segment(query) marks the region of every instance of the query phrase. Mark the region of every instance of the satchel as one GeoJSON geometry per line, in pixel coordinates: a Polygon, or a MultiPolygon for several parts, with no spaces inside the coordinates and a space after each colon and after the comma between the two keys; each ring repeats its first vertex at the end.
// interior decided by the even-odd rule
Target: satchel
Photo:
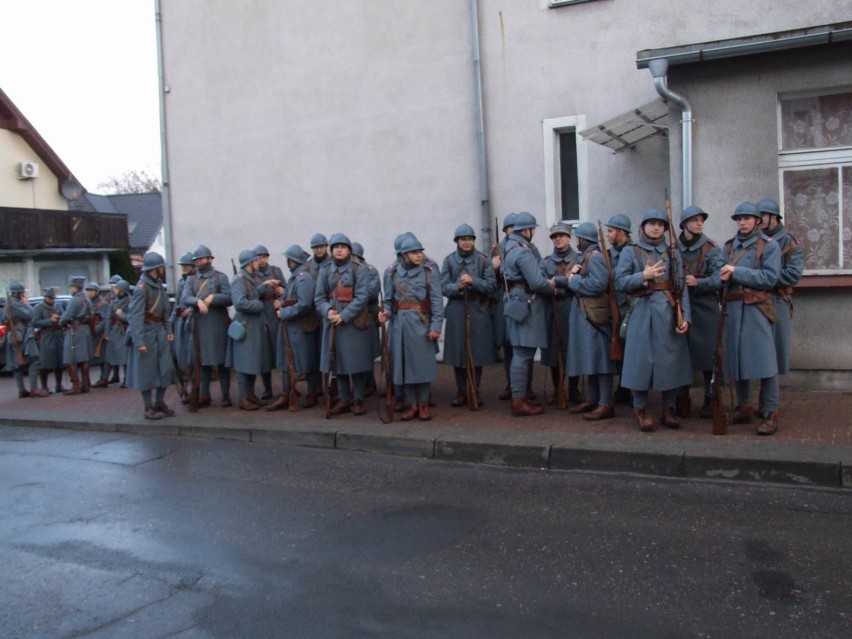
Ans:
{"type": "Polygon", "coordinates": [[[513,320],[521,324],[528,316],[530,312],[530,306],[531,300],[525,300],[515,296],[508,296],[504,303],[504,316],[513,320]]]}
{"type": "Polygon", "coordinates": [[[244,340],[246,336],[246,329],[243,322],[235,321],[228,326],[227,333],[230,338],[237,342],[240,342],[244,340]]]}

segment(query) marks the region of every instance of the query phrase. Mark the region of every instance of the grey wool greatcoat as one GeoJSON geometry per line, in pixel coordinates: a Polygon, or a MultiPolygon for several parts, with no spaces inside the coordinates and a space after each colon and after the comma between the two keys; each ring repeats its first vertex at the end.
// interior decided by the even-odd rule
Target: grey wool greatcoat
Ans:
{"type": "Polygon", "coordinates": [[[63,342],[63,365],[86,363],[90,361],[93,347],[91,333],[88,324],[88,320],[92,313],[92,307],[89,299],[83,291],[79,291],[72,296],[59,320],[59,325],[65,330],[63,342]]]}
{"type": "MultiPolygon", "coordinates": [[[[629,311],[631,304],[629,296],[624,292],[616,290],[616,297],[620,320],[624,319],[629,311]]],[[[613,272],[615,274],[621,253],[633,243],[629,243],[619,248],[611,244],[607,249],[609,253],[613,272]]]]}
{"type": "Polygon", "coordinates": [[[111,365],[116,366],[126,365],[128,349],[125,343],[125,338],[128,326],[128,313],[130,297],[125,294],[120,297],[116,297],[110,304],[110,322],[108,332],[108,340],[105,344],[105,361],[111,365]],[[121,317],[117,312],[121,311],[121,317]]]}
{"type": "Polygon", "coordinates": [[[319,270],[314,296],[315,305],[322,318],[322,341],[320,370],[325,373],[330,372],[329,356],[331,329],[327,318],[329,310],[333,309],[339,312],[344,322],[334,327],[335,352],[334,373],[344,375],[368,372],[373,370],[373,345],[368,335],[369,319],[367,308],[369,293],[369,274],[367,269],[356,264],[350,259],[340,264],[333,261],[319,270]],[[351,296],[351,302],[343,301],[351,296]],[[356,321],[364,327],[360,328],[356,325],[356,321]]]}
{"type": "Polygon", "coordinates": [[[273,366],[273,353],[266,326],[264,304],[260,297],[268,292],[264,286],[258,284],[253,274],[242,269],[232,280],[230,290],[235,311],[234,322],[240,322],[246,330],[245,338],[238,342],[228,337],[229,345],[226,365],[241,373],[252,375],[258,375],[271,371],[273,366]]]}
{"type": "Polygon", "coordinates": [[[721,287],[720,270],[724,262],[720,248],[703,234],[689,247],[680,240],[679,246],[683,262],[685,274],[696,276],[697,283],[696,287],[687,287],[690,302],[692,322],[687,337],[693,370],[707,371],[713,369],[715,353],[715,347],[720,311],[718,293],[721,287]]]}
{"type": "Polygon", "coordinates": [[[33,308],[34,314],[32,322],[33,328],[38,331],[38,340],[41,368],[46,371],[61,368],[63,364],[62,359],[63,336],[58,327],[58,322],[53,322],[51,318],[55,316],[58,318],[59,314],[53,305],[47,304],[46,301],[41,301],[33,308]]]}
{"type": "Polygon", "coordinates": [[[781,254],[781,269],[775,291],[776,293],[775,302],[778,318],[775,328],[775,340],[778,364],[778,374],[785,374],[789,373],[790,352],[793,306],[792,297],[793,287],[800,281],[804,268],[803,251],[797,240],[789,233],[787,229],[782,227],[771,236],[778,244],[781,254]]]}
{"type": "Polygon", "coordinates": [[[507,243],[503,263],[503,270],[509,290],[504,296],[504,307],[511,299],[515,298],[529,305],[529,313],[523,321],[519,322],[506,316],[507,341],[513,346],[536,348],[546,348],[548,344],[545,301],[544,297],[552,294],[553,288],[542,273],[540,266],[540,257],[536,248],[520,234],[512,233],[507,243]]]}
{"type": "Polygon", "coordinates": [[[466,367],[465,330],[465,307],[464,292],[460,290],[458,280],[465,272],[473,277],[473,284],[466,288],[470,318],[471,350],[475,366],[485,366],[495,362],[493,329],[490,315],[491,299],[497,287],[496,277],[490,259],[485,255],[475,250],[465,256],[457,250],[444,259],[440,274],[441,291],[447,302],[444,312],[446,323],[443,356],[444,363],[461,368],[466,367]]]}
{"type": "Polygon", "coordinates": [[[132,343],[128,358],[127,381],[129,386],[139,391],[146,391],[169,386],[174,380],[174,373],[168,336],[168,321],[169,311],[167,294],[160,283],[143,274],[131,296],[128,308],[129,329],[132,343]],[[138,352],[139,347],[145,345],[147,353],[138,352]]]}
{"type": "MultiPolygon", "coordinates": [[[[671,266],[665,241],[653,245],[642,235],[637,242],[622,251],[616,271],[615,284],[616,289],[633,295],[633,309],[628,323],[621,379],[622,386],[635,390],[658,390],[663,391],[691,385],[693,375],[686,336],[675,333],[675,312],[672,294],[667,290],[653,290],[653,285],[666,285],[671,266]],[[663,274],[652,284],[643,282],[642,270],[649,264],[654,264],[661,260],[664,267],[663,274]]],[[[684,322],[691,322],[689,297],[683,285],[681,300],[684,322]]],[[[676,266],[678,279],[683,282],[683,270],[676,266]]]]}
{"type": "Polygon", "coordinates": [[[577,261],[579,254],[569,246],[567,251],[561,254],[555,250],[549,255],[543,258],[540,264],[542,272],[546,278],[554,278],[557,282],[557,288],[553,296],[545,296],[545,311],[548,339],[548,347],[541,352],[541,363],[549,367],[555,367],[559,365],[558,357],[560,348],[564,366],[567,372],[566,352],[569,343],[570,317],[573,297],[573,293],[567,289],[567,276],[573,266],[577,261]]]}
{"type": "MultiPolygon", "coordinates": [[[[286,326],[293,355],[295,367],[298,374],[308,374],[317,372],[319,358],[316,335],[319,331],[320,327],[314,302],[314,295],[316,287],[315,280],[306,264],[302,264],[295,269],[286,283],[283,305],[280,310],[279,333],[282,323],[286,326]]],[[[287,364],[284,339],[279,335],[277,358],[277,367],[286,372],[287,364]]]]}
{"type": "Polygon", "coordinates": [[[225,364],[228,341],[227,331],[230,321],[227,308],[232,304],[230,287],[227,276],[211,267],[203,271],[199,270],[188,277],[183,289],[180,303],[183,308],[195,308],[196,317],[188,320],[192,327],[198,326],[201,361],[201,366],[216,366],[225,364]],[[206,316],[197,311],[197,300],[204,300],[209,294],[213,294],[213,299],[206,316]]]}
{"type": "Polygon", "coordinates": [[[92,329],[92,342],[93,354],[89,364],[98,365],[105,361],[106,347],[107,343],[106,339],[109,335],[110,317],[110,303],[98,295],[92,303],[93,316],[98,318],[92,329]],[[96,356],[95,352],[100,345],[100,351],[96,356]]]}
{"type": "Polygon", "coordinates": [[[582,299],[597,297],[606,294],[609,283],[609,272],[605,258],[597,243],[590,243],[577,258],[577,263],[581,265],[581,271],[573,277],[557,277],[557,286],[567,287],[573,295],[571,302],[567,345],[566,368],[568,376],[607,374],[617,373],[617,364],[610,359],[611,323],[595,324],[587,317],[583,307],[582,299]]]}
{"type": "Polygon", "coordinates": [[[505,248],[508,238],[504,236],[499,242],[492,246],[490,258],[499,256],[501,261],[500,267],[495,270],[495,274],[497,285],[492,298],[491,320],[495,347],[500,349],[506,340],[506,320],[503,311],[503,299],[505,291],[502,262],[505,252],[505,248]]]}
{"type": "Polygon", "coordinates": [[[393,381],[395,385],[428,383],[434,381],[438,375],[436,362],[437,342],[430,342],[427,337],[428,330],[441,332],[444,317],[442,296],[440,288],[440,274],[424,262],[421,266],[407,268],[401,262],[384,273],[384,287],[385,291],[384,308],[390,322],[388,334],[392,361],[393,381]],[[428,308],[400,308],[400,304],[428,301],[428,308]]]}
{"type": "MultiPolygon", "coordinates": [[[[274,303],[276,299],[273,289],[270,289],[260,298],[264,305],[264,315],[267,334],[272,345],[273,358],[278,350],[278,345],[280,324],[274,307],[274,303]]],[[[281,268],[275,265],[267,264],[266,268],[259,270],[254,273],[254,277],[258,284],[271,279],[280,281],[283,288],[287,280],[281,268]]]]}
{"type": "MultiPolygon", "coordinates": [[[[11,318],[15,326],[15,333],[21,353],[25,359],[38,358],[39,354],[38,346],[35,342],[33,327],[31,321],[34,315],[34,309],[16,298],[12,298],[11,318]]],[[[5,349],[6,360],[5,365],[5,370],[11,372],[18,369],[17,353],[13,344],[12,335],[7,333],[5,349]]],[[[2,313],[2,322],[9,322],[10,309],[4,307],[2,313]]]]}
{"type": "Polygon", "coordinates": [[[187,282],[188,276],[179,279],[176,285],[175,304],[169,319],[169,324],[174,336],[172,346],[178,366],[183,369],[189,369],[192,365],[192,357],[193,345],[191,328],[192,324],[192,316],[182,317],[182,313],[188,308],[182,302],[184,292],[187,282]]]}
{"type": "Polygon", "coordinates": [[[367,330],[372,346],[374,358],[381,356],[381,345],[377,315],[379,311],[379,300],[382,289],[381,281],[381,277],[377,269],[373,265],[363,262],[358,266],[367,270],[369,275],[368,282],[368,310],[370,314],[371,324],[367,330]]]}
{"type": "Polygon", "coordinates": [[[726,379],[735,380],[761,379],[775,376],[778,371],[777,358],[775,349],[774,324],[766,317],[757,304],[746,304],[744,300],[731,300],[729,296],[739,296],[743,294],[743,287],[766,293],[771,296],[771,291],[778,281],[781,264],[781,253],[778,243],[758,232],[745,239],[737,237],[725,244],[724,254],[725,264],[735,264],[735,270],[728,285],[726,293],[727,300],[724,347],[724,355],[726,379]],[[758,260],[757,253],[762,242],[762,253],[758,260]]]}

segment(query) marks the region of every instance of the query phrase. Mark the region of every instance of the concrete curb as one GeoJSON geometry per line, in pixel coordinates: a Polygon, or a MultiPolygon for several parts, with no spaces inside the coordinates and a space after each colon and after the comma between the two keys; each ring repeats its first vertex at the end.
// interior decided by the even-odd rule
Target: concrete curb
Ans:
{"type": "Polygon", "coordinates": [[[270,428],[236,426],[220,420],[213,426],[182,424],[179,417],[157,421],[131,420],[122,422],[66,421],[1,417],[0,426],[28,426],[102,432],[179,436],[369,452],[512,467],[643,474],[650,476],[742,481],[852,489],[852,447],[787,444],[762,440],[751,444],[718,442],[657,440],[643,436],[615,436],[489,429],[444,428],[434,425],[406,424],[374,425],[317,420],[300,424],[289,423],[270,428]]]}

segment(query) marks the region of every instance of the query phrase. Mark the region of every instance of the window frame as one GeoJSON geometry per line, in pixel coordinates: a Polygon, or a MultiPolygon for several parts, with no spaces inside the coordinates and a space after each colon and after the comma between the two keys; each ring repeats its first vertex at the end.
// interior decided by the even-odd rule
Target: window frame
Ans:
{"type": "Polygon", "coordinates": [[[578,199],[579,215],[578,219],[565,221],[569,223],[578,223],[588,219],[589,207],[588,169],[587,147],[579,133],[587,127],[585,114],[546,119],[542,121],[545,196],[545,221],[547,228],[562,219],[561,170],[559,136],[573,131],[576,139],[577,161],[578,199]]]}

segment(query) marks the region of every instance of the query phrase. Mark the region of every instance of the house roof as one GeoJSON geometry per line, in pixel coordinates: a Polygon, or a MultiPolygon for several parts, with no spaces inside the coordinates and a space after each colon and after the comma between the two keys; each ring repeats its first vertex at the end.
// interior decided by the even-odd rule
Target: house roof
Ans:
{"type": "Polygon", "coordinates": [[[69,169],[2,89],[0,89],[0,129],[5,129],[19,134],[57,178],[60,193],[70,201],[77,199],[86,191],[69,169]]]}
{"type": "Polygon", "coordinates": [[[146,251],[153,243],[163,226],[162,196],[160,192],[102,195],[86,193],[76,202],[71,203],[71,210],[102,213],[122,213],[127,215],[130,250],[146,251]]]}
{"type": "Polygon", "coordinates": [[[637,68],[647,68],[653,59],[665,59],[671,65],[692,63],[810,46],[842,42],[852,39],[852,22],[843,22],[784,31],[708,42],[697,43],[680,46],[638,51],[636,60],[637,68]]]}

